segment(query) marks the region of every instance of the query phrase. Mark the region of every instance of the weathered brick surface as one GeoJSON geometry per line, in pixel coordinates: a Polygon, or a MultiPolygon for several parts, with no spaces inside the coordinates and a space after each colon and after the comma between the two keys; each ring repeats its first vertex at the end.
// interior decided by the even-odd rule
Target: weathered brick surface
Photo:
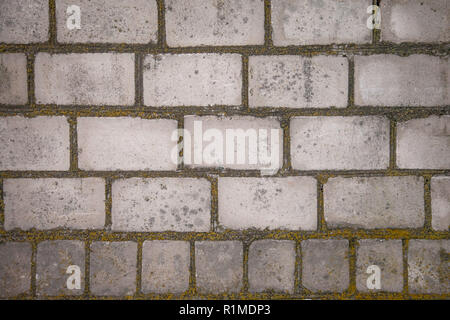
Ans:
{"type": "Polygon", "coordinates": [[[427,118],[414,119],[407,121],[398,123],[397,128],[397,165],[399,168],[422,169],[450,169],[450,116],[431,116],[427,118]]]}
{"type": "Polygon", "coordinates": [[[349,252],[347,240],[324,240],[312,239],[301,242],[302,262],[302,286],[314,292],[342,292],[348,288],[349,284],[349,252]]]}
{"type": "Polygon", "coordinates": [[[252,292],[259,292],[271,290],[282,292],[288,292],[293,293],[295,280],[295,242],[282,240],[260,240],[252,243],[249,250],[249,269],[248,273],[249,281],[249,290],[252,292]]]}
{"type": "Polygon", "coordinates": [[[116,0],[56,0],[57,40],[62,43],[156,43],[158,26],[157,17],[158,16],[156,0],[130,0],[126,1],[116,0]],[[80,29],[72,29],[67,28],[67,20],[71,18],[67,12],[68,8],[75,5],[79,7],[81,20],[80,29]]]}
{"type": "Polygon", "coordinates": [[[84,293],[85,277],[85,245],[83,241],[60,240],[54,241],[44,241],[38,244],[36,258],[36,288],[38,296],[56,296],[65,294],[68,295],[80,295],[84,293]],[[67,285],[68,279],[73,273],[69,266],[75,266],[79,268],[80,274],[80,288],[69,289],[67,285]]]}
{"type": "Polygon", "coordinates": [[[317,187],[316,180],[311,177],[262,178],[256,178],[220,177],[218,183],[219,203],[219,223],[223,228],[240,230],[250,228],[266,229],[315,230],[317,226],[317,187]]]}
{"type": "Polygon", "coordinates": [[[0,298],[5,298],[17,296],[21,294],[25,294],[31,290],[31,261],[32,249],[30,243],[22,242],[5,242],[0,244],[0,298]]]}
{"type": "Polygon", "coordinates": [[[414,293],[448,293],[450,289],[450,280],[448,276],[449,264],[448,256],[450,251],[450,240],[409,240],[408,261],[408,284],[409,292],[414,293]]]}
{"type": "Polygon", "coordinates": [[[177,0],[169,0],[165,1],[166,13],[166,35],[168,45],[173,47],[184,46],[191,46],[212,45],[217,46],[240,45],[260,45],[264,44],[264,0],[250,0],[246,1],[234,0],[215,0],[211,1],[205,0],[193,0],[189,1],[177,0]]]}
{"type": "Polygon", "coordinates": [[[48,40],[49,34],[49,15],[48,0],[24,0],[4,1],[6,0],[0,2],[0,43],[9,43],[22,44],[44,42],[48,40]]]}
{"type": "Polygon", "coordinates": [[[112,187],[112,229],[116,231],[188,231],[207,232],[210,228],[210,212],[211,200],[210,183],[205,179],[183,178],[157,178],[151,179],[134,178],[114,181],[112,187]]]}
{"type": "Polygon", "coordinates": [[[319,170],[328,169],[347,170],[356,169],[360,170],[367,169],[386,169],[389,164],[389,119],[380,117],[296,117],[291,120],[290,132],[291,140],[291,150],[292,168],[300,170],[319,170]]]}
{"type": "Polygon", "coordinates": [[[195,255],[196,283],[197,287],[201,292],[208,293],[237,292],[241,290],[242,284],[243,270],[242,266],[243,260],[243,252],[242,243],[237,241],[200,241],[195,243],[195,255]]]}
{"type": "Polygon", "coordinates": [[[45,117],[27,118],[20,116],[4,117],[0,118],[0,143],[2,152],[0,152],[0,170],[48,170],[61,171],[68,170],[70,165],[69,140],[69,124],[65,117],[45,117]]]}
{"type": "Polygon", "coordinates": [[[93,294],[99,296],[120,296],[133,295],[136,290],[136,277],[137,255],[137,243],[129,241],[121,242],[93,242],[90,248],[90,286],[93,294]]]}
{"type": "Polygon", "coordinates": [[[449,65],[448,58],[443,58],[421,54],[416,54],[405,57],[387,54],[378,54],[380,55],[360,56],[355,57],[355,104],[365,106],[423,106],[427,107],[445,105],[450,103],[448,92],[448,73],[449,65]]]}
{"type": "Polygon", "coordinates": [[[185,116],[184,121],[184,129],[188,131],[184,136],[184,166],[195,168],[216,167],[245,170],[264,170],[268,174],[275,173],[281,168],[283,161],[283,133],[278,119],[271,117],[262,118],[237,116],[231,117],[201,116],[185,116]],[[203,138],[201,142],[196,141],[196,134],[203,138]],[[234,149],[227,149],[228,145],[234,149]],[[197,154],[198,150],[202,153],[197,154]]]}
{"type": "Polygon", "coordinates": [[[424,209],[424,182],[422,177],[406,176],[386,177],[330,178],[324,186],[324,213],[327,226],[331,228],[362,228],[366,229],[387,228],[418,228],[423,227],[425,218],[424,209]]]}
{"type": "Polygon", "coordinates": [[[450,41],[450,34],[448,28],[448,18],[450,15],[450,9],[447,0],[393,0],[389,1],[381,1],[380,8],[382,13],[381,34],[381,40],[399,43],[404,42],[446,42],[450,41]]]}
{"type": "Polygon", "coordinates": [[[249,107],[276,107],[299,108],[322,108],[334,106],[340,108],[347,106],[348,94],[348,61],[345,57],[323,56],[318,56],[311,58],[296,56],[250,56],[249,61],[249,107]]]}
{"type": "Polygon", "coordinates": [[[434,230],[448,231],[450,226],[450,177],[437,177],[439,176],[431,178],[431,196],[432,218],[432,226],[434,230]]]}
{"type": "Polygon", "coordinates": [[[0,104],[12,104],[17,105],[24,104],[28,101],[27,76],[27,59],[25,54],[19,53],[9,53],[5,54],[0,54],[0,77],[2,80],[0,84],[0,104]]]}
{"type": "Polygon", "coordinates": [[[371,30],[367,28],[366,21],[368,16],[366,13],[368,6],[372,5],[372,1],[368,0],[359,1],[349,0],[332,1],[298,0],[271,0],[272,12],[273,41],[275,46],[298,45],[331,44],[334,43],[369,43],[371,40],[371,30]]]}
{"type": "Polygon", "coordinates": [[[57,104],[66,105],[70,104],[89,105],[133,105],[135,100],[134,55],[127,53],[114,53],[56,54],[40,53],[36,55],[35,68],[36,103],[47,104],[57,104]]]}
{"type": "Polygon", "coordinates": [[[387,292],[401,292],[403,289],[403,265],[402,240],[365,239],[359,241],[357,252],[356,277],[356,286],[358,291],[363,292],[374,292],[378,291],[387,292]],[[369,267],[374,265],[380,268],[380,275],[381,289],[370,289],[367,284],[368,278],[372,275],[372,271],[368,270],[369,267]]]}
{"type": "Polygon", "coordinates": [[[177,131],[177,124],[176,120],[160,119],[151,119],[153,120],[125,117],[103,118],[86,117],[79,118],[77,126],[78,134],[78,145],[79,167],[84,170],[175,170],[178,164],[171,159],[171,152],[176,146],[176,141],[171,141],[172,132],[177,131]]]}
{"type": "Polygon", "coordinates": [[[221,105],[241,105],[242,77],[242,60],[240,55],[236,54],[168,54],[164,55],[147,55],[144,62],[144,104],[150,106],[198,106],[221,105]]]}
{"type": "Polygon", "coordinates": [[[103,228],[105,220],[105,184],[102,178],[72,178],[60,179],[50,178],[28,179],[6,179],[3,183],[3,194],[5,206],[5,221],[4,226],[7,231],[17,228],[27,230],[34,228],[44,230],[59,228],[76,229],[96,229],[103,228]]]}
{"type": "Polygon", "coordinates": [[[143,245],[142,272],[142,293],[183,293],[188,289],[189,285],[190,251],[190,244],[186,241],[145,241],[143,245]]]}

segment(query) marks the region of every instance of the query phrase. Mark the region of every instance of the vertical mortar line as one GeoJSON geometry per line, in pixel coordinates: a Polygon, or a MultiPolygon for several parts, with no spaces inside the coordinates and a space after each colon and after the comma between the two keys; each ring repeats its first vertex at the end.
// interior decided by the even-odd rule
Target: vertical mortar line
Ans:
{"type": "Polygon", "coordinates": [[[37,260],[37,244],[38,246],[37,240],[32,240],[31,244],[32,246],[31,266],[31,294],[32,298],[36,298],[37,297],[36,280],[37,270],[36,266],[37,260]]]}
{"type": "Polygon", "coordinates": [[[3,179],[0,179],[0,230],[4,230],[5,215],[4,212],[4,204],[3,187],[3,179]]]}
{"type": "Polygon", "coordinates": [[[265,17],[264,21],[265,37],[265,46],[268,47],[272,47],[273,45],[272,35],[271,18],[271,0],[264,0],[264,11],[265,17]]]}
{"type": "MultiPolygon", "coordinates": [[[[376,44],[380,42],[381,40],[381,30],[376,28],[373,28],[372,31],[372,44],[376,44]]],[[[379,7],[380,10],[380,0],[373,0],[373,5],[375,5],[379,7]]],[[[381,11],[380,13],[382,14],[381,11]]],[[[382,19],[382,15],[381,18],[382,19]]],[[[382,24],[382,20],[381,21],[382,24]]]]}
{"type": "Polygon", "coordinates": [[[292,170],[291,159],[291,151],[290,130],[290,120],[291,120],[289,116],[283,116],[281,120],[280,121],[280,125],[282,129],[283,133],[282,140],[283,138],[283,152],[282,159],[283,161],[281,171],[284,173],[289,172],[292,170]]]}
{"type": "Polygon", "coordinates": [[[49,43],[54,46],[57,44],[57,40],[56,21],[56,7],[55,0],[49,0],[49,43]]]}
{"type": "Polygon", "coordinates": [[[248,270],[248,266],[249,248],[251,243],[247,241],[243,241],[243,285],[242,292],[245,294],[247,294],[249,290],[249,285],[248,270]]]}
{"type": "Polygon", "coordinates": [[[243,109],[248,110],[249,110],[249,100],[248,96],[249,90],[248,86],[249,72],[249,65],[248,67],[249,61],[249,57],[247,54],[243,54],[242,57],[242,105],[243,109]]]}
{"type": "Polygon", "coordinates": [[[219,224],[218,201],[218,177],[214,176],[210,176],[211,188],[211,224],[210,231],[212,232],[216,232],[219,224]]]}
{"type": "Polygon", "coordinates": [[[91,240],[86,240],[85,243],[85,283],[84,294],[83,296],[88,299],[90,298],[90,250],[91,240]]]}
{"type": "Polygon", "coordinates": [[[295,257],[295,261],[294,288],[294,294],[299,294],[303,293],[303,291],[301,285],[302,273],[301,260],[302,258],[301,243],[302,242],[297,240],[295,243],[295,253],[296,251],[295,257]]]}
{"type": "Polygon", "coordinates": [[[408,283],[408,256],[409,244],[409,240],[407,239],[402,239],[402,243],[403,263],[403,294],[408,295],[409,290],[408,283]]]}
{"type": "Polygon", "coordinates": [[[424,180],[424,230],[427,232],[432,232],[432,218],[431,197],[431,180],[432,176],[430,175],[425,175],[423,176],[424,180]]]}
{"type": "Polygon", "coordinates": [[[190,240],[190,265],[189,272],[190,270],[189,281],[189,290],[188,290],[191,296],[193,296],[197,293],[196,290],[196,275],[195,256],[195,242],[194,240],[190,240]]]}
{"type": "Polygon", "coordinates": [[[143,96],[143,67],[142,69],[143,63],[144,55],[139,53],[135,53],[135,71],[134,69],[135,75],[135,106],[139,108],[143,106],[144,105],[143,96]]]}
{"type": "Polygon", "coordinates": [[[392,119],[390,119],[390,142],[389,169],[395,170],[397,168],[396,161],[397,163],[396,154],[397,134],[397,124],[396,120],[392,119]]]}
{"type": "Polygon", "coordinates": [[[177,120],[177,127],[179,135],[178,138],[178,146],[182,148],[178,148],[178,157],[177,170],[183,170],[184,168],[184,156],[183,158],[184,152],[184,140],[185,142],[184,135],[184,115],[180,115],[177,120]]]}
{"type": "Polygon", "coordinates": [[[348,62],[348,106],[349,108],[354,107],[354,89],[355,69],[354,56],[352,55],[347,56],[348,62]]]}
{"type": "Polygon", "coordinates": [[[158,46],[161,48],[167,48],[166,38],[165,23],[165,9],[164,0],[157,0],[158,12],[158,46]]]}
{"type": "Polygon", "coordinates": [[[139,237],[137,241],[137,262],[136,269],[136,296],[140,296],[141,295],[142,281],[142,264],[143,246],[143,242],[142,238],[139,237]]]}
{"type": "Polygon", "coordinates": [[[34,108],[35,104],[35,95],[34,74],[35,54],[36,53],[28,53],[27,56],[27,82],[28,100],[28,104],[30,108],[34,108]]]}
{"type": "Polygon", "coordinates": [[[106,176],[105,181],[105,227],[104,225],[105,230],[110,231],[112,226],[112,178],[106,176]]]}
{"type": "Polygon", "coordinates": [[[316,178],[317,180],[317,232],[322,233],[323,233],[327,232],[327,228],[326,223],[324,212],[324,198],[323,185],[322,178],[320,175],[316,178]]]}
{"type": "Polygon", "coordinates": [[[356,253],[358,245],[356,238],[352,238],[350,239],[349,240],[349,278],[350,280],[348,292],[351,296],[352,295],[356,293],[356,253]]]}
{"type": "Polygon", "coordinates": [[[70,116],[68,119],[70,130],[69,136],[70,138],[70,171],[77,171],[79,170],[78,165],[78,153],[77,124],[77,120],[76,116],[70,116]]]}

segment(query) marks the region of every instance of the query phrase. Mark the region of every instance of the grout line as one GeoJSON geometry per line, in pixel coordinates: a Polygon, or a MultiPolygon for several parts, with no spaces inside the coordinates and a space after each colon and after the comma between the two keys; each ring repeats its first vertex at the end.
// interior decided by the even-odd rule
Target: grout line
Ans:
{"type": "Polygon", "coordinates": [[[143,92],[143,67],[144,55],[136,52],[135,57],[135,71],[134,69],[135,75],[135,107],[139,107],[144,105],[143,92]]]}
{"type": "Polygon", "coordinates": [[[408,258],[409,240],[407,239],[402,239],[402,243],[403,263],[403,294],[407,295],[409,294],[408,279],[408,258]]]}
{"type": "Polygon", "coordinates": [[[195,244],[194,240],[189,240],[190,246],[190,265],[189,272],[190,270],[189,279],[189,288],[188,290],[191,295],[194,296],[197,294],[196,285],[196,275],[195,256],[195,244]]]}
{"type": "Polygon", "coordinates": [[[185,170],[184,161],[184,115],[180,115],[177,120],[178,138],[178,157],[177,170],[185,170]]]}
{"type": "Polygon", "coordinates": [[[106,178],[105,179],[105,230],[110,231],[112,227],[112,185],[113,179],[108,177],[106,178]]]}
{"type": "Polygon", "coordinates": [[[35,106],[35,92],[34,77],[35,69],[34,71],[35,59],[35,53],[28,53],[26,57],[27,59],[27,83],[28,101],[28,105],[32,110],[35,106]]]}
{"type": "Polygon", "coordinates": [[[425,175],[423,176],[424,180],[424,230],[430,232],[432,232],[432,218],[431,197],[431,175],[425,175]]]}
{"type": "Polygon", "coordinates": [[[396,150],[397,142],[397,124],[396,120],[391,119],[390,122],[390,141],[389,164],[389,169],[394,170],[398,169],[397,164],[396,150]]]}
{"type": "Polygon", "coordinates": [[[56,5],[55,0],[49,0],[49,44],[52,45],[56,45],[57,43],[57,36],[56,17],[56,5]]]}
{"type": "Polygon", "coordinates": [[[354,108],[355,106],[354,101],[354,97],[355,87],[354,89],[355,81],[355,69],[354,56],[352,55],[347,56],[348,62],[348,107],[350,108],[354,108]]]}
{"type": "Polygon", "coordinates": [[[265,46],[269,48],[273,46],[272,34],[271,17],[271,0],[264,0],[264,13],[265,17],[264,21],[265,37],[265,46]]]}
{"type": "Polygon", "coordinates": [[[249,56],[245,54],[243,55],[242,56],[242,102],[242,107],[250,112],[249,103],[249,56]]]}
{"type": "Polygon", "coordinates": [[[249,252],[251,242],[245,241],[242,242],[243,246],[243,282],[242,293],[245,294],[249,293],[249,264],[248,266],[249,252]]]}
{"type": "Polygon", "coordinates": [[[142,266],[143,246],[143,241],[142,239],[138,239],[137,244],[137,251],[136,278],[136,296],[140,296],[142,293],[142,266]]]}
{"type": "Polygon", "coordinates": [[[324,211],[324,192],[323,188],[324,188],[325,179],[323,176],[319,175],[317,178],[317,232],[321,233],[325,233],[327,232],[327,228],[324,211]]]}
{"type": "Polygon", "coordinates": [[[291,138],[290,131],[290,120],[291,120],[289,116],[283,116],[280,122],[280,125],[282,129],[283,134],[282,139],[283,139],[283,143],[282,166],[280,171],[283,173],[291,172],[292,171],[291,158],[291,145],[290,136],[291,138]]]}
{"type": "Polygon", "coordinates": [[[3,188],[4,180],[2,179],[0,179],[0,230],[4,230],[5,218],[5,214],[4,197],[4,193],[3,188]]]}
{"type": "Polygon", "coordinates": [[[210,231],[213,232],[217,232],[219,227],[220,227],[219,223],[218,202],[218,178],[210,175],[209,179],[211,184],[211,226],[210,231]]]}
{"type": "Polygon", "coordinates": [[[165,9],[164,0],[155,0],[157,1],[158,11],[158,47],[163,49],[167,48],[166,38],[165,21],[165,9]]]}
{"type": "Polygon", "coordinates": [[[358,243],[356,238],[352,237],[349,241],[349,280],[350,280],[349,284],[348,293],[353,296],[356,292],[356,254],[358,246],[358,243]]]}
{"type": "Polygon", "coordinates": [[[77,118],[72,116],[67,119],[69,123],[69,127],[70,147],[70,167],[69,171],[75,172],[79,170],[78,165],[78,141],[77,122],[77,118]]]}
{"type": "Polygon", "coordinates": [[[90,291],[90,251],[91,253],[90,246],[92,241],[91,240],[87,240],[86,242],[85,240],[85,268],[84,272],[85,276],[85,287],[83,296],[87,299],[91,298],[90,291]]]}
{"type": "Polygon", "coordinates": [[[301,294],[303,293],[302,284],[302,256],[301,241],[296,241],[295,244],[295,259],[294,288],[294,294],[301,294]]]}

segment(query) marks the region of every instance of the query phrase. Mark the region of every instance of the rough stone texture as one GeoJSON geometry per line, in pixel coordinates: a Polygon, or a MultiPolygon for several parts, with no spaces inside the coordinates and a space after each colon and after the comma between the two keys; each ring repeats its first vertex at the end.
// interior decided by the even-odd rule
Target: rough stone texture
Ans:
{"type": "Polygon", "coordinates": [[[279,56],[249,56],[249,107],[276,107],[299,108],[324,108],[332,106],[342,108],[347,106],[348,98],[348,61],[345,57],[325,56],[317,56],[310,58],[298,56],[283,55],[279,56]]]}
{"type": "Polygon", "coordinates": [[[315,179],[311,177],[260,178],[220,177],[218,181],[219,209],[219,223],[222,227],[240,230],[250,228],[266,229],[315,230],[317,226],[317,184],[315,179]]]}
{"type": "Polygon", "coordinates": [[[410,293],[438,293],[447,294],[450,290],[450,279],[448,275],[448,271],[450,267],[448,256],[450,252],[450,240],[409,240],[408,257],[408,287],[410,293]]]}
{"type": "Polygon", "coordinates": [[[245,1],[239,0],[193,0],[189,1],[179,0],[169,0],[165,2],[166,12],[165,16],[166,22],[166,35],[168,45],[173,47],[184,46],[191,46],[212,45],[217,46],[240,45],[260,45],[264,44],[264,0],[249,0],[245,1]]]}
{"type": "Polygon", "coordinates": [[[206,179],[188,178],[156,178],[152,179],[138,178],[115,180],[112,186],[112,229],[116,231],[173,231],[186,232],[190,231],[205,232],[210,231],[211,184],[206,179]]]}
{"type": "Polygon", "coordinates": [[[62,179],[50,178],[43,178],[35,179],[26,178],[22,179],[5,179],[3,183],[5,210],[5,218],[4,229],[9,230],[17,228],[24,230],[35,228],[41,230],[46,230],[58,228],[77,229],[94,229],[103,228],[105,220],[105,181],[100,178],[66,178],[62,179]]]}
{"type": "Polygon", "coordinates": [[[301,242],[302,258],[302,284],[305,288],[314,292],[342,292],[348,288],[349,284],[349,261],[348,256],[349,252],[347,240],[332,240],[310,239],[301,242]]]}
{"type": "Polygon", "coordinates": [[[364,177],[348,178],[342,177],[330,178],[324,186],[324,211],[326,223],[329,228],[362,228],[366,229],[387,228],[419,228],[424,226],[424,182],[422,177],[410,176],[392,177],[364,177]]]}
{"type": "Polygon", "coordinates": [[[186,131],[184,137],[184,167],[198,168],[203,167],[215,167],[245,170],[261,170],[267,175],[276,173],[282,167],[283,159],[283,133],[279,120],[273,117],[262,118],[239,116],[226,117],[206,116],[184,116],[184,127],[186,131]],[[232,151],[227,152],[227,145],[234,146],[232,151]],[[203,142],[197,142],[196,135],[203,138],[203,142]],[[198,152],[199,160],[195,160],[198,152]],[[189,148],[189,141],[192,147],[189,148]]]}
{"type": "Polygon", "coordinates": [[[381,28],[381,39],[384,41],[397,42],[395,43],[406,42],[446,42],[450,41],[449,23],[450,11],[450,7],[447,0],[392,0],[388,1],[381,1],[380,8],[382,13],[381,28]]]}
{"type": "Polygon", "coordinates": [[[32,249],[30,243],[20,242],[4,242],[0,244],[0,298],[5,298],[19,296],[17,295],[28,293],[31,288],[31,261],[32,249]]]}
{"type": "Polygon", "coordinates": [[[20,116],[0,117],[0,143],[2,151],[0,154],[0,170],[46,170],[59,171],[68,170],[70,166],[69,139],[69,124],[65,117],[45,117],[27,118],[20,116]]]}
{"type": "Polygon", "coordinates": [[[35,64],[35,91],[37,104],[55,104],[66,105],[70,104],[87,105],[133,105],[135,101],[134,54],[128,53],[83,53],[59,54],[37,53],[35,64]]]}
{"type": "Polygon", "coordinates": [[[36,288],[38,296],[56,296],[64,294],[67,295],[80,295],[84,293],[85,263],[85,247],[84,242],[80,241],[60,240],[54,241],[44,241],[38,244],[37,250],[36,277],[36,288]],[[73,272],[67,272],[69,266],[78,266],[80,269],[80,289],[68,289],[67,281],[73,272]]]}
{"type": "Polygon", "coordinates": [[[238,241],[200,241],[195,243],[195,257],[196,279],[196,284],[199,291],[205,293],[239,292],[242,286],[243,270],[243,250],[242,243],[238,241]]]}
{"type": "Polygon", "coordinates": [[[206,54],[177,54],[147,55],[144,62],[144,104],[148,106],[199,106],[222,105],[241,105],[242,73],[242,60],[239,54],[206,54]]]}
{"type": "Polygon", "coordinates": [[[90,287],[93,294],[99,296],[128,296],[133,295],[136,291],[137,250],[137,243],[129,241],[123,241],[121,242],[93,242],[91,246],[90,265],[90,287]]]}
{"type": "Polygon", "coordinates": [[[445,231],[449,231],[450,221],[450,177],[433,177],[431,180],[431,196],[432,218],[432,228],[436,230],[445,231]]]}
{"type": "Polygon", "coordinates": [[[347,170],[356,169],[360,170],[385,169],[389,166],[389,146],[390,128],[389,119],[382,117],[296,117],[291,120],[290,130],[291,142],[291,160],[293,169],[302,170],[321,170],[326,169],[347,170]]]}
{"type": "Polygon", "coordinates": [[[4,0],[0,2],[0,43],[7,43],[22,44],[44,42],[48,40],[49,36],[49,15],[48,0],[4,0]]]}
{"type": "Polygon", "coordinates": [[[273,240],[260,240],[252,243],[249,249],[248,267],[249,289],[252,292],[259,292],[271,290],[279,292],[286,292],[293,293],[295,281],[295,241],[273,240]]]}
{"type": "Polygon", "coordinates": [[[271,0],[272,12],[272,19],[273,39],[274,45],[278,46],[295,45],[304,45],[342,43],[371,43],[371,30],[367,28],[366,21],[370,15],[366,13],[368,7],[372,5],[372,1],[368,0],[359,1],[349,0],[330,1],[304,0],[271,0]]]}
{"type": "Polygon", "coordinates": [[[190,244],[186,241],[145,241],[143,245],[142,276],[142,293],[183,293],[189,288],[190,248],[190,244]]]}
{"type": "Polygon", "coordinates": [[[355,56],[355,104],[362,106],[422,106],[427,107],[445,105],[450,104],[450,99],[448,94],[449,72],[448,74],[449,66],[448,58],[443,58],[420,54],[414,54],[407,57],[403,57],[387,54],[377,54],[379,55],[361,56],[355,56]]]}
{"type": "Polygon", "coordinates": [[[0,79],[2,79],[0,83],[0,104],[18,105],[27,103],[28,98],[27,79],[27,59],[25,54],[19,53],[7,53],[5,54],[0,54],[0,79]]]}
{"type": "Polygon", "coordinates": [[[403,289],[403,264],[402,241],[397,240],[369,239],[359,240],[357,252],[356,281],[357,290],[361,292],[401,292],[403,289]],[[381,289],[368,289],[367,280],[372,273],[371,272],[367,273],[367,268],[372,265],[375,265],[379,267],[381,271],[381,289]]]}
{"type": "Polygon", "coordinates": [[[418,169],[450,169],[450,116],[431,116],[427,118],[414,119],[404,122],[397,123],[397,165],[399,168],[418,169]]]}
{"type": "Polygon", "coordinates": [[[158,24],[157,17],[158,19],[157,5],[155,0],[129,0],[125,1],[119,0],[56,0],[57,40],[62,43],[133,43],[156,43],[157,39],[158,24]],[[72,14],[67,14],[67,8],[73,5],[80,7],[81,19],[81,29],[76,29],[70,30],[67,26],[67,20],[69,20],[72,14]]]}
{"type": "Polygon", "coordinates": [[[176,148],[176,141],[171,140],[172,133],[177,130],[177,121],[165,119],[145,119],[125,117],[97,118],[91,117],[78,118],[77,128],[78,134],[78,145],[79,167],[84,170],[176,170],[178,164],[171,159],[171,151],[176,148]]]}

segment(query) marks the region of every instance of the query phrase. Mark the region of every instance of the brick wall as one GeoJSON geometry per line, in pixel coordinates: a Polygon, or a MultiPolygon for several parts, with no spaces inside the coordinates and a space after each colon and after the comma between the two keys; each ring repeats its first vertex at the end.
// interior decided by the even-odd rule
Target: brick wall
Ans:
{"type": "Polygon", "coordinates": [[[444,0],[377,1],[241,0],[116,0],[0,0],[0,298],[185,298],[449,298],[448,271],[450,208],[450,127],[448,2],[444,0]],[[268,172],[262,163],[250,163],[252,149],[247,143],[248,162],[238,163],[239,153],[209,145],[208,161],[196,158],[195,137],[188,136],[201,123],[203,132],[226,135],[225,130],[275,130],[270,145],[275,163],[268,172]],[[381,268],[381,289],[370,289],[366,284],[369,265],[381,268]],[[372,3],[381,7],[381,28],[369,29],[366,24],[372,3]],[[79,266],[81,282],[79,289],[67,289],[68,266],[79,266]],[[81,9],[81,29],[67,27],[74,18],[73,4],[81,9]]]}

